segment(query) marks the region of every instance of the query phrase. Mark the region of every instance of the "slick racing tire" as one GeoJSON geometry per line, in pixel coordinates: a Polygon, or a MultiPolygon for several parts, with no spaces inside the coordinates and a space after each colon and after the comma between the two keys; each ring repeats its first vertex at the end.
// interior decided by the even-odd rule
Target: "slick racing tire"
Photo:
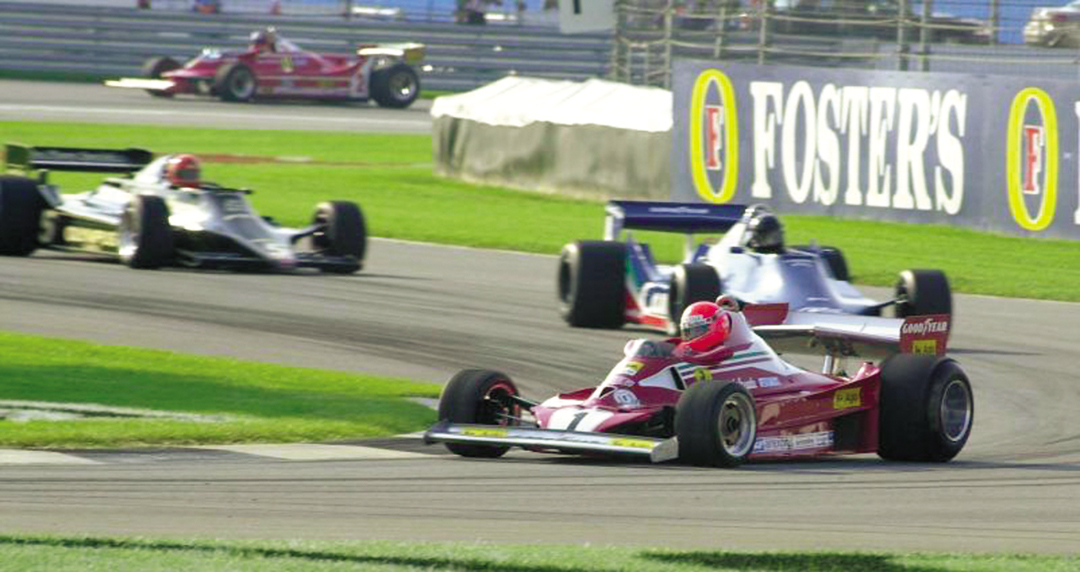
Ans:
{"type": "MultiPolygon", "coordinates": [[[[460,371],[444,387],[439,400],[438,415],[440,421],[448,420],[452,423],[501,426],[518,425],[517,420],[520,416],[520,407],[511,397],[519,395],[517,388],[509,377],[497,371],[474,369],[460,371]]],[[[495,458],[504,455],[509,447],[452,443],[446,443],[447,449],[460,456],[469,457],[495,458]]]]}
{"type": "Polygon", "coordinates": [[[245,102],[250,101],[255,97],[257,90],[257,80],[253,70],[243,63],[232,63],[218,69],[215,75],[213,86],[213,92],[219,96],[223,101],[236,102],[245,102]]]}
{"type": "Polygon", "coordinates": [[[842,252],[839,248],[827,246],[805,245],[798,245],[791,247],[792,249],[816,254],[822,258],[834,279],[841,281],[849,282],[851,278],[846,260],[842,252]]]}
{"type": "Polygon", "coordinates": [[[952,314],[952,308],[951,289],[946,275],[941,270],[905,270],[900,273],[895,287],[896,305],[896,316],[902,318],[912,316],[932,314],[952,314]]]}
{"type": "Polygon", "coordinates": [[[311,242],[314,250],[330,256],[349,257],[355,261],[355,266],[345,265],[340,267],[326,268],[327,272],[352,273],[361,269],[366,251],[366,223],[360,207],[356,203],[345,201],[333,201],[317,204],[312,223],[321,227],[312,236],[311,242]]]}
{"type": "Polygon", "coordinates": [[[0,255],[13,256],[27,256],[37,249],[41,215],[46,205],[38,190],[36,181],[24,177],[0,176],[0,255]]]}
{"type": "MultiPolygon", "coordinates": [[[[178,69],[182,67],[180,63],[173,59],[168,57],[157,57],[147,60],[144,64],[142,70],[144,76],[150,79],[161,79],[164,73],[178,69]]],[[[149,95],[156,97],[171,98],[175,94],[154,90],[146,90],[149,95]]]]}
{"type": "Polygon", "coordinates": [[[706,264],[694,264],[681,264],[675,268],[669,283],[668,306],[670,320],[668,331],[671,335],[680,335],[679,327],[683,311],[693,303],[701,301],[714,302],[722,291],[721,281],[715,268],[706,264]]]}
{"type": "Polygon", "coordinates": [[[170,263],[174,256],[174,239],[169,221],[169,211],[165,202],[161,197],[150,195],[136,195],[128,204],[122,216],[118,230],[119,238],[118,251],[122,262],[132,268],[139,269],[155,269],[170,263]]]}
{"type": "Polygon", "coordinates": [[[570,326],[593,328],[617,328],[622,326],[625,320],[626,273],[627,255],[626,245],[620,242],[602,241],[579,241],[564,246],[559,259],[557,275],[557,291],[560,315],[570,326]]]}
{"type": "Polygon", "coordinates": [[[964,446],[970,434],[974,416],[974,404],[971,386],[967,376],[955,361],[935,356],[914,354],[898,354],[882,363],[878,455],[883,459],[896,461],[945,462],[956,456],[964,446]]]}
{"type": "Polygon", "coordinates": [[[697,466],[735,467],[743,463],[752,452],[756,438],[757,422],[754,399],[740,383],[704,380],[692,384],[681,396],[676,406],[675,425],[680,461],[697,466]]]}
{"type": "Polygon", "coordinates": [[[371,96],[379,106],[391,108],[405,108],[411,105],[420,94],[420,81],[414,69],[405,63],[397,63],[392,66],[374,71],[371,75],[370,86],[371,96]]]}

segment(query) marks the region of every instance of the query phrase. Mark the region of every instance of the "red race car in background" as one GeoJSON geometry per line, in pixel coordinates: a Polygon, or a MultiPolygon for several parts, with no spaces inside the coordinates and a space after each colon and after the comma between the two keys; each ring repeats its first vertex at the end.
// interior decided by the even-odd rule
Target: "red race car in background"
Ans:
{"type": "Polygon", "coordinates": [[[375,101],[382,107],[406,108],[419,96],[420,86],[418,75],[412,65],[424,58],[424,45],[412,43],[361,46],[354,54],[322,54],[302,49],[270,28],[252,33],[248,49],[226,51],[206,48],[200,55],[183,65],[169,57],[152,58],[144,66],[145,78],[125,78],[106,82],[107,86],[143,89],[155,96],[170,97],[179,94],[215,96],[227,101],[241,102],[264,98],[375,101]]]}
{"type": "Polygon", "coordinates": [[[562,393],[540,403],[523,398],[508,375],[488,370],[464,370],[449,381],[439,400],[439,422],[425,433],[426,443],[443,442],[451,452],[468,457],[499,457],[512,447],[541,452],[641,457],[656,462],[675,460],[693,465],[731,467],[749,460],[875,452],[886,460],[944,462],[958,454],[968,439],[974,418],[971,384],[957,362],[944,357],[949,329],[949,315],[912,316],[901,322],[874,317],[788,312],[786,304],[748,306],[740,312],[733,298],[717,300],[730,318],[723,343],[704,352],[694,351],[692,341],[639,339],[628,342],[622,359],[599,386],[562,393]],[[803,353],[813,347],[826,353],[822,373],[801,369],[780,358],[777,350],[803,353]],[[885,358],[877,363],[859,360],[849,374],[844,362],[851,356],[885,358]]]}

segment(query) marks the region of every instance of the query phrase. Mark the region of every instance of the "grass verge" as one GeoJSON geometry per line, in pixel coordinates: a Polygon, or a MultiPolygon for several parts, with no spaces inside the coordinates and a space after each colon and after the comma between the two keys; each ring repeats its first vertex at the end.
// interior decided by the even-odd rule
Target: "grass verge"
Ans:
{"type": "Polygon", "coordinates": [[[50,421],[26,421],[0,420],[0,447],[75,448],[258,442],[328,441],[392,435],[421,430],[435,421],[434,411],[406,399],[413,396],[436,397],[440,388],[434,384],[306,368],[280,366],[229,359],[191,356],[172,352],[103,345],[0,332],[0,394],[5,400],[89,403],[121,407],[222,416],[224,420],[211,422],[168,419],[103,417],[50,421]]]}
{"type": "MultiPolygon", "coordinates": [[[[293,227],[307,223],[313,204],[326,199],[349,199],[359,201],[368,219],[370,232],[375,236],[556,254],[564,243],[581,238],[599,238],[603,225],[603,203],[466,183],[433,175],[431,137],[424,135],[367,134],[228,130],[39,122],[0,122],[0,141],[19,140],[28,144],[103,147],[143,146],[160,153],[179,152],[267,159],[262,163],[212,162],[205,166],[206,178],[228,185],[258,189],[252,200],[261,212],[293,227]]],[[[899,270],[910,268],[941,268],[949,274],[955,291],[1005,296],[1080,301],[1080,271],[1078,242],[1001,236],[952,227],[845,220],[808,216],[784,216],[789,243],[814,241],[843,248],[857,283],[891,286],[899,270]]],[[[676,260],[684,242],[681,236],[643,233],[661,259],[676,260]]],[[[100,182],[100,174],[59,174],[56,178],[66,190],[84,190],[100,182]]]]}
{"type": "Polygon", "coordinates": [[[284,542],[156,540],[134,538],[62,537],[19,535],[1,535],[0,558],[8,569],[26,571],[138,570],[148,572],[173,570],[228,571],[331,571],[359,569],[385,571],[445,570],[477,572],[512,570],[522,572],[701,572],[765,570],[775,572],[879,571],[884,572],[1060,572],[1075,570],[1080,561],[1070,556],[928,554],[850,552],[773,552],[689,551],[589,545],[511,545],[427,543],[288,541],[284,542]]]}

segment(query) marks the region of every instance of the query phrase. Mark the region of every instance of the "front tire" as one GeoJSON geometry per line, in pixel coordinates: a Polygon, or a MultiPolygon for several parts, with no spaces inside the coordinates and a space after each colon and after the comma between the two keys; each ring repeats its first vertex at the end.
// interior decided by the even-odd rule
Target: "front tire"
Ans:
{"type": "Polygon", "coordinates": [[[356,203],[345,201],[332,201],[318,204],[313,217],[313,224],[321,225],[322,229],[313,234],[311,242],[314,250],[331,256],[346,257],[355,260],[355,266],[348,265],[338,268],[329,269],[328,271],[342,273],[354,273],[361,269],[366,252],[366,224],[362,211],[356,203]]]}
{"type": "Polygon", "coordinates": [[[722,291],[722,284],[716,269],[706,264],[693,263],[680,265],[676,267],[669,282],[668,307],[670,320],[668,330],[671,335],[679,335],[681,317],[684,310],[693,303],[703,301],[713,302],[717,299],[722,291]]]}
{"type": "Polygon", "coordinates": [[[735,382],[699,381],[690,386],[681,396],[676,407],[675,427],[680,461],[699,466],[734,467],[743,463],[753,451],[757,427],[756,411],[753,396],[740,384],[735,382]]]}
{"type": "Polygon", "coordinates": [[[169,211],[165,202],[161,197],[150,195],[136,195],[128,204],[121,218],[119,229],[119,254],[122,262],[132,268],[139,269],[155,269],[170,263],[174,255],[174,239],[169,221],[169,211]]]}
{"type": "Polygon", "coordinates": [[[619,328],[625,321],[627,249],[624,243],[607,241],[579,241],[563,247],[558,265],[557,286],[560,314],[567,323],[575,327],[600,328],[619,328]]]}
{"type": "Polygon", "coordinates": [[[974,415],[973,396],[969,380],[958,364],[951,359],[925,355],[901,354],[892,357],[882,364],[882,386],[880,406],[878,455],[883,459],[897,461],[944,462],[953,458],[961,451],[970,434],[974,415]]]}
{"type": "Polygon", "coordinates": [[[418,76],[412,67],[404,63],[397,63],[389,67],[375,71],[371,74],[370,91],[371,95],[380,107],[399,108],[405,108],[411,105],[419,95],[420,89],[420,82],[418,76]]]}
{"type": "Polygon", "coordinates": [[[28,256],[39,246],[38,239],[41,216],[46,204],[38,189],[35,181],[24,177],[0,176],[0,255],[11,256],[28,256]]]}
{"type": "Polygon", "coordinates": [[[895,288],[896,302],[896,316],[902,318],[912,316],[932,314],[952,314],[952,308],[951,289],[946,275],[941,270],[905,270],[900,273],[895,288]]]}
{"type": "MultiPolygon", "coordinates": [[[[471,369],[461,371],[450,380],[444,388],[440,397],[438,412],[439,420],[448,420],[452,423],[502,426],[517,425],[516,418],[520,418],[520,406],[511,398],[520,394],[509,376],[496,371],[471,369]]],[[[499,457],[506,453],[509,447],[452,443],[445,443],[447,449],[458,455],[466,457],[494,458],[499,457]]]]}
{"type": "MultiPolygon", "coordinates": [[[[180,63],[169,57],[156,57],[150,59],[144,63],[142,70],[144,76],[150,79],[161,79],[164,73],[176,70],[182,67],[180,63]]],[[[174,93],[163,92],[159,90],[146,90],[148,94],[154,97],[169,98],[173,97],[174,93]]]]}
{"type": "Polygon", "coordinates": [[[234,63],[219,68],[215,75],[213,91],[224,101],[233,102],[245,102],[250,101],[255,97],[257,90],[257,81],[254,72],[246,65],[242,63],[234,63]]]}

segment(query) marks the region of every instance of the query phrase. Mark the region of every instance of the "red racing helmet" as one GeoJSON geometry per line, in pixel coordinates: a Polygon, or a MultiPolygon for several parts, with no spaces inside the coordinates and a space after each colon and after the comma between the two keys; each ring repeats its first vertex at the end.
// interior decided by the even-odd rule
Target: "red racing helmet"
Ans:
{"type": "Polygon", "coordinates": [[[680,322],[680,329],[683,342],[691,349],[698,352],[709,351],[723,344],[729,336],[731,331],[731,320],[726,310],[712,302],[696,302],[687,307],[683,312],[680,322]]]}
{"type": "Polygon", "coordinates": [[[166,180],[172,185],[179,187],[199,187],[201,183],[201,167],[199,161],[195,156],[188,154],[183,154],[170,157],[166,163],[165,172],[166,180]]]}

